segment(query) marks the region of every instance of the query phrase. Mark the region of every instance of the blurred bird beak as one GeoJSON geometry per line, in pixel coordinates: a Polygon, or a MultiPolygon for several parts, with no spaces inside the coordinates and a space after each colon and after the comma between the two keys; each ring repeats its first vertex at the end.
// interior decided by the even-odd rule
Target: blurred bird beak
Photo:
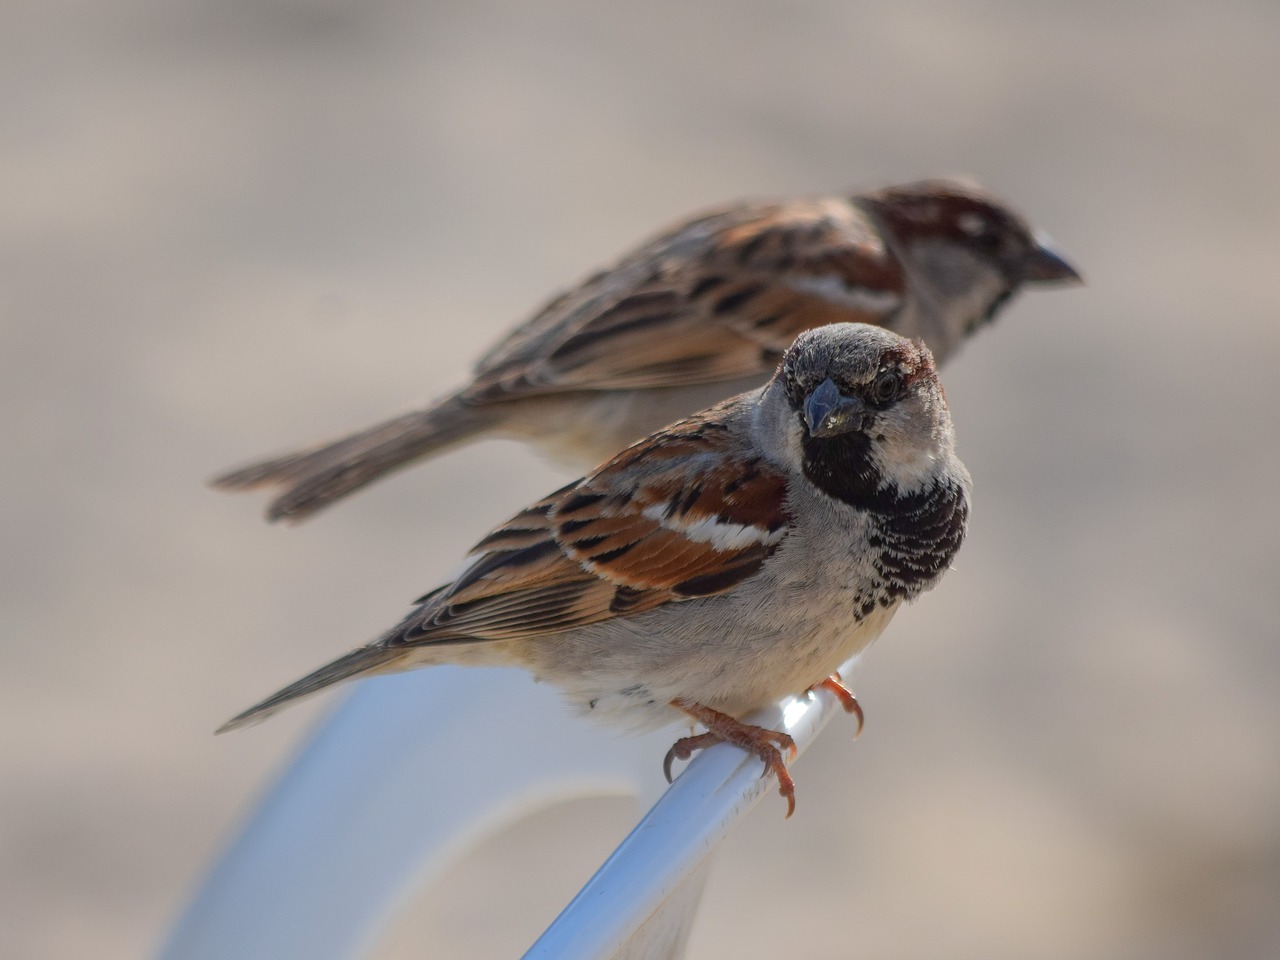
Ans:
{"type": "Polygon", "coordinates": [[[804,405],[804,416],[811,438],[825,438],[846,433],[863,428],[868,412],[864,403],[857,398],[842,395],[832,380],[826,378],[807,398],[804,405]]]}
{"type": "Polygon", "coordinates": [[[1055,250],[1052,241],[1042,233],[1037,233],[1036,238],[1037,245],[1024,258],[1021,265],[1021,277],[1024,282],[1040,283],[1059,282],[1082,283],[1084,278],[1064,257],[1055,250]]]}

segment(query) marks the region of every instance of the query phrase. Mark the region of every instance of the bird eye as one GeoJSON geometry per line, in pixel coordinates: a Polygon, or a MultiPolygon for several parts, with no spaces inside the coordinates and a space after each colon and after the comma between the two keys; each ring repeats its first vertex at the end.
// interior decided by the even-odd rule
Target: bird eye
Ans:
{"type": "Polygon", "coordinates": [[[885,370],[880,372],[872,382],[869,399],[876,405],[887,405],[900,397],[904,391],[905,381],[899,372],[892,370],[885,370]]]}
{"type": "Polygon", "coordinates": [[[959,229],[975,243],[982,247],[995,250],[1000,244],[1002,239],[999,231],[993,223],[979,213],[969,212],[960,216],[957,222],[959,229]]]}
{"type": "Polygon", "coordinates": [[[989,225],[983,217],[976,213],[966,212],[957,218],[957,224],[961,231],[971,237],[978,237],[989,231],[989,225]]]}

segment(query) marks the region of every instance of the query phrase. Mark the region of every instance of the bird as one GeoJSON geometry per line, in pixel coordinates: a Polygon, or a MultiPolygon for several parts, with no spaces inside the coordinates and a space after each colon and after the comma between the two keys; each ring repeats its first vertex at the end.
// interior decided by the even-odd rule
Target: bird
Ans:
{"type": "Polygon", "coordinates": [[[679,417],[763,384],[800,331],[836,322],[869,322],[927,342],[938,363],[945,362],[965,339],[989,322],[1022,285],[1080,281],[1080,274],[1010,206],[972,182],[933,178],[853,195],[738,203],[683,221],[554,299],[480,358],[470,382],[430,404],[320,446],[240,467],[210,481],[226,490],[272,489],[267,519],[297,522],[404,465],[485,436],[529,441],[552,461],[582,472],[679,417]]]}
{"type": "Polygon", "coordinates": [[[682,718],[703,725],[707,733],[678,739],[663,762],[669,779],[671,762],[717,741],[732,743],[760,758],[794,811],[794,785],[782,755],[795,749],[786,733],[743,723],[741,717],[757,708],[822,685],[843,692],[836,669],[876,640],[900,606],[934,587],[948,569],[967,532],[971,477],[957,455],[947,402],[928,347],[874,325],[835,324],[807,330],[788,348],[768,384],[674,423],[625,449],[594,471],[527,507],[479,541],[458,578],[420,597],[406,617],[372,642],[326,665],[229,720],[218,732],[246,726],[339,681],[441,664],[520,667],[559,688],[578,713],[632,730],[655,729],[682,718]]]}

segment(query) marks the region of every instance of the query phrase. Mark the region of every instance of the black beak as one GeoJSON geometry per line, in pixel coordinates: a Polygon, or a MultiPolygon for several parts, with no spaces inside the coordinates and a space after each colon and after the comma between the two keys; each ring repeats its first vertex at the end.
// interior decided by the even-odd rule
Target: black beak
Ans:
{"type": "Polygon", "coordinates": [[[861,400],[843,395],[831,379],[826,379],[805,399],[804,416],[811,438],[826,438],[862,429],[870,412],[861,400]]]}
{"type": "Polygon", "coordinates": [[[1043,237],[1037,237],[1037,245],[1030,250],[1021,262],[1019,271],[1023,282],[1040,283],[1065,282],[1079,283],[1083,282],[1082,276],[1063,256],[1053,249],[1050,241],[1043,237]]]}

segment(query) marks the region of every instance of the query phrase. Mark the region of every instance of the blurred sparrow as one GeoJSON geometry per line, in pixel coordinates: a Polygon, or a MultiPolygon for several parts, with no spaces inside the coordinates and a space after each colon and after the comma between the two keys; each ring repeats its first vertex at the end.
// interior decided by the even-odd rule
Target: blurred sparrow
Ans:
{"type": "Polygon", "coordinates": [[[870,322],[925,341],[939,363],[947,359],[963,339],[988,322],[1023,283],[1079,280],[1074,269],[1033,234],[1027,222],[1000,201],[972,184],[933,179],[853,196],[738,204],[682,223],[556,299],[482,357],[469,384],[432,404],[325,445],[241,468],[213,480],[215,486],[231,489],[267,487],[280,491],[268,508],[268,519],[299,520],[401,466],[485,435],[525,439],[577,470],[592,467],[639,438],[678,418],[765,382],[798,332],[836,322],[870,322]]]}
{"type": "Polygon", "coordinates": [[[970,477],[955,454],[949,411],[928,348],[875,326],[837,323],[801,334],[767,384],[664,429],[625,450],[594,472],[529,507],[480,541],[459,578],[421,598],[408,616],[376,641],[332,662],[229,721],[222,731],[246,725],[340,680],[437,664],[519,666],[560,687],[583,712],[633,728],[655,728],[685,714],[709,731],[675,743],[665,765],[717,740],[733,743],[762,759],[794,809],[793,785],[780,751],[795,748],[787,735],[736,720],[749,711],[820,685],[838,686],[837,667],[875,641],[900,605],[937,584],[966,534],[970,477]]]}

